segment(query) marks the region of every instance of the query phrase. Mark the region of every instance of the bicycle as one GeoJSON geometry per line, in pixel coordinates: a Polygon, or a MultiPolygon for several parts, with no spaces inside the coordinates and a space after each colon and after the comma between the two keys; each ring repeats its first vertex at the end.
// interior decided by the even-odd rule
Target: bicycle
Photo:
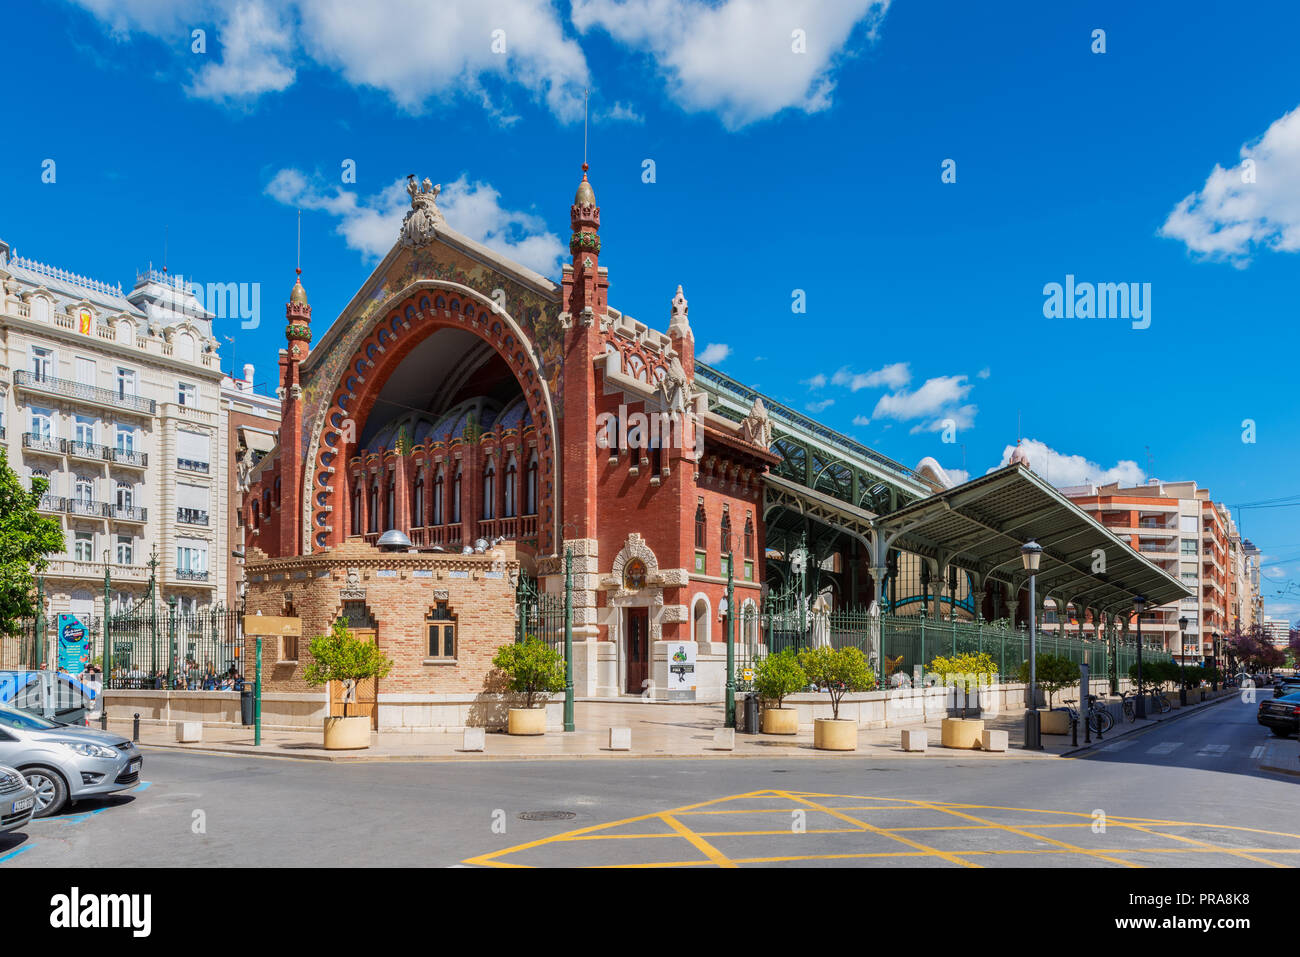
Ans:
{"type": "Polygon", "coordinates": [[[1122,693],[1121,698],[1121,704],[1123,716],[1131,723],[1136,720],[1136,713],[1135,702],[1137,696],[1127,691],[1122,693]]]}
{"type": "Polygon", "coordinates": [[[1152,702],[1161,714],[1169,712],[1172,708],[1171,704],[1165,696],[1163,689],[1157,688],[1152,691],[1152,702]]]}
{"type": "MultiPolygon", "coordinates": [[[[1097,700],[1096,695],[1088,695],[1088,725],[1092,732],[1102,735],[1113,727],[1114,719],[1107,709],[1098,709],[1093,707],[1097,700]]],[[[1079,713],[1077,708],[1071,707],[1072,704],[1076,703],[1076,699],[1064,699],[1065,705],[1063,709],[1067,712],[1072,722],[1079,720],[1079,713]]]]}

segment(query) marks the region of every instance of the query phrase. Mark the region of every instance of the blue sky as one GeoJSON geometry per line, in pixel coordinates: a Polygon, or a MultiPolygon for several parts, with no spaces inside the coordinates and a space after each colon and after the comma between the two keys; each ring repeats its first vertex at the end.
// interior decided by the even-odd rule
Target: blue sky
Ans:
{"type": "MultiPolygon", "coordinates": [[[[262,283],[262,325],[251,331],[219,319],[217,330],[272,388],[282,306],[293,280],[296,209],[303,208],[303,271],[318,327],[330,323],[395,239],[408,172],[443,183],[442,209],[453,226],[557,278],[582,156],[582,90],[591,88],[590,158],[614,306],[664,329],[675,285],[684,284],[698,345],[725,371],[913,466],[924,455],[971,476],[1001,464],[1020,432],[1031,444],[1031,465],[1054,481],[1194,479],[1231,506],[1295,496],[1300,412],[1290,395],[1300,256],[1300,88],[1293,60],[1300,6],[1262,1],[1245,17],[1211,4],[754,0],[478,0],[472,3],[204,0],[178,12],[152,0],[47,1],[11,14],[0,47],[11,81],[11,107],[0,153],[0,235],[19,253],[125,286],[149,263],[168,266],[199,281],[262,283]],[[1150,284],[1149,328],[1121,318],[1045,318],[1045,285],[1081,282],[1150,284]],[[56,182],[42,182],[43,160],[55,160],[56,182]],[[341,181],[345,160],[355,161],[356,183],[341,181]],[[796,289],[805,292],[807,312],[791,312],[796,289]],[[955,161],[955,182],[942,182],[943,161],[955,161]],[[1256,442],[1242,442],[1245,419],[1254,420],[1256,442]]],[[[1300,618],[1300,508],[1233,509],[1267,557],[1266,611],[1300,618]]]]}

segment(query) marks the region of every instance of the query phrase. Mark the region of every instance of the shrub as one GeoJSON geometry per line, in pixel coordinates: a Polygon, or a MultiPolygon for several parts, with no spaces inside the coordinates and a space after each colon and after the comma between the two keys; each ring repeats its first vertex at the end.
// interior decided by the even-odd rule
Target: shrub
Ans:
{"type": "Polygon", "coordinates": [[[765,700],[775,700],[777,709],[781,707],[785,696],[796,693],[804,689],[809,684],[809,677],[800,666],[798,658],[792,648],[776,654],[769,655],[757,663],[754,685],[761,698],[765,700]]]}
{"type": "Polygon", "coordinates": [[[941,683],[946,684],[952,679],[961,682],[968,693],[973,679],[976,684],[981,683],[981,679],[987,679],[990,684],[998,670],[996,663],[988,653],[967,653],[950,657],[938,656],[930,662],[929,671],[939,676],[941,683]]]}
{"type": "Polygon", "coordinates": [[[501,646],[493,658],[493,665],[506,676],[509,690],[525,695],[525,708],[531,709],[536,698],[565,690],[565,674],[562,656],[544,642],[530,635],[521,643],[513,643],[501,646]]]}
{"type": "Polygon", "coordinates": [[[334,622],[330,635],[317,636],[311,639],[308,648],[311,661],[304,670],[303,677],[308,684],[315,686],[323,685],[331,681],[341,681],[344,686],[344,717],[348,716],[348,705],[355,702],[355,688],[358,681],[370,678],[384,678],[392,668],[393,662],[381,653],[376,642],[359,640],[351,632],[342,618],[334,622]]]}
{"type": "Polygon", "coordinates": [[[875,683],[875,675],[866,659],[858,648],[849,646],[837,650],[830,647],[821,647],[799,652],[798,663],[810,682],[824,688],[831,697],[833,718],[838,719],[838,707],[844,693],[871,690],[875,683]]]}
{"type": "MultiPolygon", "coordinates": [[[[1048,707],[1052,708],[1054,694],[1064,688],[1078,682],[1082,676],[1077,664],[1067,657],[1043,653],[1036,657],[1036,674],[1037,684],[1048,694],[1048,707]]],[[[1026,659],[1020,666],[1017,675],[1017,680],[1027,684],[1030,680],[1029,663],[1026,659]]]]}

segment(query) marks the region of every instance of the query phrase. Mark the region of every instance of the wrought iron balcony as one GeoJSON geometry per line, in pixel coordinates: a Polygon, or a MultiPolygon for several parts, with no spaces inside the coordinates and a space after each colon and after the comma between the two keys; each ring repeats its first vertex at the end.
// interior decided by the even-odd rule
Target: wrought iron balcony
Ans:
{"type": "Polygon", "coordinates": [[[184,523],[205,526],[209,524],[209,514],[207,511],[189,508],[185,508],[177,507],[177,521],[184,523]]]}
{"type": "Polygon", "coordinates": [[[106,516],[112,520],[142,523],[147,522],[147,511],[146,507],[126,506],[121,506],[114,504],[105,505],[106,516]]]}
{"type": "Polygon", "coordinates": [[[177,457],[177,466],[182,469],[199,472],[208,473],[210,466],[208,462],[201,462],[177,457]]]}
{"type": "Polygon", "coordinates": [[[183,581],[196,581],[207,582],[209,573],[206,571],[197,571],[177,568],[176,573],[177,579],[183,581]]]}
{"type": "Polygon", "coordinates": [[[24,433],[22,440],[23,448],[32,451],[54,454],[63,454],[62,440],[51,436],[43,436],[38,433],[24,433]]]}
{"type": "Polygon", "coordinates": [[[66,512],[70,514],[99,518],[107,517],[108,507],[106,503],[72,497],[66,500],[66,512]]]}
{"type": "Polygon", "coordinates": [[[48,394],[86,400],[97,404],[113,406],[151,415],[156,414],[156,401],[123,392],[100,388],[82,383],[42,375],[38,376],[26,370],[15,370],[13,380],[14,386],[48,394]]]}
{"type": "Polygon", "coordinates": [[[109,448],[95,443],[76,440],[64,440],[64,450],[67,455],[82,458],[100,460],[105,460],[109,458],[109,448]]]}
{"type": "Polygon", "coordinates": [[[64,497],[48,494],[43,494],[37,506],[39,511],[56,512],[62,512],[64,509],[64,497]]]}
{"type": "Polygon", "coordinates": [[[109,452],[111,461],[115,464],[142,468],[147,467],[148,461],[147,453],[119,448],[111,448],[109,452]]]}

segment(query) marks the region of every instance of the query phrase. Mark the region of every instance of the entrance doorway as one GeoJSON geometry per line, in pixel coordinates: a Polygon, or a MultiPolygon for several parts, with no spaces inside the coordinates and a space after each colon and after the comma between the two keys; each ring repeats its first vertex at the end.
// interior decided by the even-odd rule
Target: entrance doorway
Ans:
{"type": "MultiPolygon", "coordinates": [[[[378,678],[371,677],[357,682],[355,690],[355,701],[346,706],[347,715],[353,717],[369,717],[372,730],[378,731],[377,696],[378,678]]],[[[330,681],[330,716],[343,716],[345,712],[344,693],[344,683],[337,681],[330,681]]],[[[358,641],[376,642],[377,638],[376,630],[353,629],[352,633],[358,641]]]]}
{"type": "Polygon", "coordinates": [[[649,675],[649,658],[650,654],[649,635],[649,609],[645,607],[632,607],[627,609],[626,676],[625,693],[640,695],[644,689],[644,683],[649,675]]]}

